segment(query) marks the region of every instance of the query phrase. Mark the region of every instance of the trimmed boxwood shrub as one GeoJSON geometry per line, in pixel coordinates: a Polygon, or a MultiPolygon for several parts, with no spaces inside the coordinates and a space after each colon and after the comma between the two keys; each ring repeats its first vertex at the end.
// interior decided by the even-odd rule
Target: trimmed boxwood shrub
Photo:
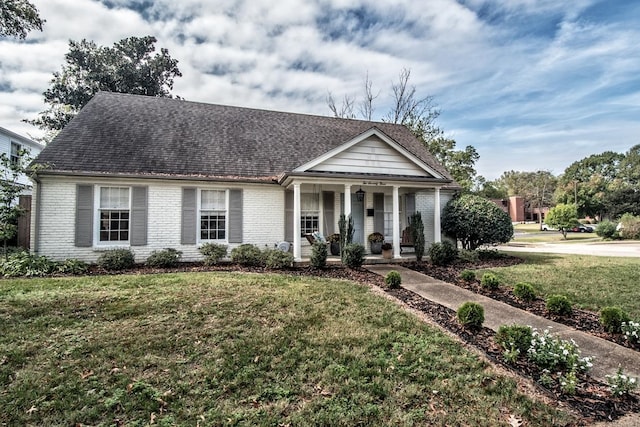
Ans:
{"type": "Polygon", "coordinates": [[[500,282],[497,276],[490,272],[486,272],[488,273],[484,273],[481,279],[481,285],[485,288],[494,290],[499,288],[500,282]]]}
{"type": "Polygon", "coordinates": [[[349,243],[344,247],[343,252],[343,260],[344,264],[351,268],[357,268],[362,266],[364,259],[365,249],[363,245],[354,243],[349,243]]]}
{"type": "Polygon", "coordinates": [[[153,251],[147,259],[146,264],[151,267],[160,268],[174,267],[179,263],[182,256],[182,252],[177,250],[173,248],[166,248],[160,251],[153,251]]]}
{"type": "Polygon", "coordinates": [[[500,326],[495,338],[496,342],[506,350],[518,349],[518,354],[522,355],[526,354],[531,345],[531,343],[533,336],[531,327],[515,324],[510,326],[504,325],[500,326]]]}
{"type": "Polygon", "coordinates": [[[131,268],[135,265],[135,260],[134,253],[129,249],[113,249],[105,251],[97,260],[97,265],[107,270],[114,271],[118,271],[131,268]]]}
{"type": "Polygon", "coordinates": [[[392,270],[387,274],[385,278],[385,282],[389,287],[390,288],[399,288],[401,283],[401,276],[398,271],[392,270]]]}
{"type": "Polygon", "coordinates": [[[294,259],[293,254],[276,249],[266,249],[262,254],[264,261],[266,267],[270,269],[275,269],[277,270],[289,268],[293,266],[294,259]]]}
{"type": "Polygon", "coordinates": [[[572,311],[572,307],[571,303],[567,297],[563,295],[550,295],[547,299],[546,307],[549,312],[553,314],[564,316],[571,315],[572,311]]]}
{"type": "Polygon", "coordinates": [[[315,242],[312,246],[312,253],[310,258],[310,262],[311,266],[318,269],[322,269],[326,267],[327,259],[328,255],[327,244],[323,242],[315,242]]]}
{"type": "Polygon", "coordinates": [[[480,329],[484,321],[484,308],[480,304],[473,302],[465,302],[457,311],[457,317],[463,327],[470,329],[480,329]]]}
{"type": "Polygon", "coordinates": [[[428,253],[432,263],[439,266],[443,266],[451,264],[457,257],[457,250],[451,242],[447,241],[441,242],[436,242],[432,244],[429,248],[428,253]]]}
{"type": "Polygon", "coordinates": [[[631,320],[628,314],[620,308],[616,307],[609,306],[603,308],[600,313],[600,322],[607,331],[611,333],[622,333],[622,324],[631,320]]]}
{"type": "Polygon", "coordinates": [[[260,266],[264,265],[264,260],[262,251],[256,246],[251,244],[243,244],[231,250],[231,260],[234,262],[244,266],[260,266]]]}
{"type": "Polygon", "coordinates": [[[199,251],[204,257],[204,261],[205,265],[214,265],[219,263],[221,259],[225,257],[227,254],[228,247],[226,245],[214,243],[205,243],[200,247],[199,251]]]}
{"type": "Polygon", "coordinates": [[[536,296],[535,290],[531,284],[524,282],[518,282],[514,287],[513,292],[516,297],[524,301],[529,302],[535,300],[536,296]]]}
{"type": "Polygon", "coordinates": [[[474,281],[476,278],[476,273],[472,270],[465,270],[460,273],[460,278],[468,282],[474,281]]]}

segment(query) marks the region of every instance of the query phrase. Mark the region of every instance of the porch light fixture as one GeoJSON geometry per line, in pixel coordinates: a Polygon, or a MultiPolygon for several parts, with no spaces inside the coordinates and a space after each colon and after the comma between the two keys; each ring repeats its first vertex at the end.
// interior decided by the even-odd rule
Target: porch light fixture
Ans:
{"type": "Polygon", "coordinates": [[[361,186],[359,190],[355,192],[357,201],[361,202],[362,200],[363,202],[364,198],[365,193],[362,189],[361,186]]]}

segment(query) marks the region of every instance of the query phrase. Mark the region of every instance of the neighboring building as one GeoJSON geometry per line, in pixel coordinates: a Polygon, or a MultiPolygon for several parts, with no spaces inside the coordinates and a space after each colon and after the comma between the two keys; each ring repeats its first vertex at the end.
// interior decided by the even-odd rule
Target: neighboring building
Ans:
{"type": "MultiPolygon", "coordinates": [[[[18,154],[20,150],[25,149],[29,151],[29,156],[34,157],[38,155],[44,147],[42,145],[32,140],[17,134],[0,126],[0,152],[5,153],[12,161],[17,159],[18,154]]],[[[18,183],[24,186],[24,191],[17,202],[25,209],[25,213],[18,221],[18,232],[15,244],[20,247],[29,248],[31,196],[32,184],[28,177],[23,175],[19,177],[18,183]]]]}
{"type": "Polygon", "coordinates": [[[48,165],[35,178],[32,228],[33,252],[56,259],[77,258],[94,262],[103,250],[118,247],[131,248],[141,262],[154,250],[173,248],[183,251],[183,260],[200,260],[199,245],[210,241],[233,246],[244,243],[272,247],[280,241],[291,241],[296,260],[309,256],[311,248],[303,236],[316,230],[326,235],[336,232],[340,213],[353,216],[356,232],[354,241],[365,244],[368,233],[380,230],[393,245],[395,257],[400,257],[400,238],[412,212],[421,211],[427,243],[441,241],[440,212],[459,186],[407,128],[400,125],[198,103],[172,99],[99,92],[42,152],[35,162],[48,165]]]}
{"type": "Polygon", "coordinates": [[[493,199],[491,200],[508,214],[513,222],[523,222],[532,221],[539,222],[540,214],[543,221],[550,208],[546,207],[540,209],[536,207],[527,206],[524,198],[519,196],[511,196],[506,199],[493,199]]]}

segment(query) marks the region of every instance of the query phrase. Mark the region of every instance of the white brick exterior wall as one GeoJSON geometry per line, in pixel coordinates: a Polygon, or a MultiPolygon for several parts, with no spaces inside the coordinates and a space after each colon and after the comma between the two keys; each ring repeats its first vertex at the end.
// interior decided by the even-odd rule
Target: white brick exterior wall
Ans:
{"type": "MultiPolygon", "coordinates": [[[[32,215],[32,249],[41,255],[45,255],[56,260],[75,258],[94,263],[105,248],[87,247],[75,247],[75,227],[76,187],[77,183],[97,185],[120,185],[124,186],[143,185],[148,187],[148,225],[147,246],[132,246],[137,262],[143,262],[153,250],[160,250],[166,248],[174,248],[183,252],[183,261],[201,260],[197,245],[181,245],[181,203],[183,187],[213,188],[217,189],[238,188],[238,184],[212,183],[181,181],[147,180],[85,180],[81,181],[60,177],[44,177],[41,183],[41,192],[34,192],[33,204],[39,203],[39,216],[32,215]],[[37,232],[34,224],[39,221],[37,232]],[[39,201],[37,195],[42,196],[39,201]]],[[[251,243],[260,247],[273,246],[284,239],[284,189],[275,185],[243,184],[243,243],[251,243]]]]}
{"type": "MultiPolygon", "coordinates": [[[[423,191],[416,193],[416,211],[421,212],[425,233],[425,247],[428,248],[434,241],[434,223],[435,201],[435,190],[423,191]]],[[[452,191],[440,190],[440,205],[441,213],[448,201],[452,199],[453,195],[452,191]]]]}

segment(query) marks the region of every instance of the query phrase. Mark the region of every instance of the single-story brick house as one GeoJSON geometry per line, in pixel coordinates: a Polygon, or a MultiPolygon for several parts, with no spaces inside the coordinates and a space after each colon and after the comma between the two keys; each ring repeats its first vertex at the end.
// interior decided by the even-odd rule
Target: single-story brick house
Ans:
{"type": "Polygon", "coordinates": [[[356,227],[355,241],[365,244],[368,234],[378,230],[393,244],[395,257],[400,257],[400,238],[410,215],[418,209],[422,214],[427,244],[441,240],[440,215],[443,206],[459,188],[450,175],[403,125],[215,105],[172,99],[99,92],[39,155],[34,162],[47,166],[34,177],[32,228],[32,251],[56,259],[75,258],[94,262],[105,249],[124,247],[133,249],[138,261],[144,261],[152,251],[170,247],[182,251],[184,260],[200,260],[199,246],[206,242],[220,242],[233,247],[244,242],[270,248],[282,241],[290,242],[297,261],[310,254],[310,246],[303,235],[317,230],[326,235],[336,232],[340,213],[351,214],[356,227]]]}

